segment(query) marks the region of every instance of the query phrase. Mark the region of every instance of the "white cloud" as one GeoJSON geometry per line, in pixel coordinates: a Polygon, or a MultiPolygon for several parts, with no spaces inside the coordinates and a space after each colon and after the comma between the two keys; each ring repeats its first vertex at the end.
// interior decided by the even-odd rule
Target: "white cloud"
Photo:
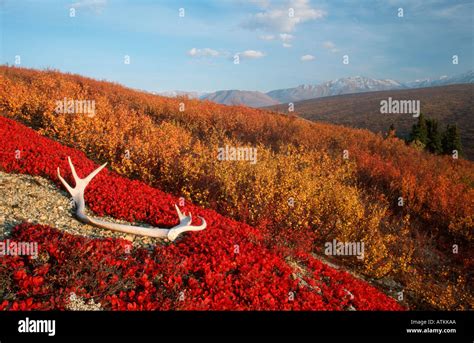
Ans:
{"type": "Polygon", "coordinates": [[[279,36],[282,41],[287,43],[287,42],[291,41],[294,37],[293,35],[285,33],[281,33],[279,36]]]}
{"type": "Polygon", "coordinates": [[[327,41],[323,43],[323,47],[328,50],[334,53],[338,52],[339,50],[334,43],[330,41],[327,41]]]}
{"type": "Polygon", "coordinates": [[[311,61],[315,59],[316,58],[312,55],[306,54],[308,55],[304,55],[301,57],[301,61],[305,62],[307,61],[311,61]]]}
{"type": "Polygon", "coordinates": [[[275,39],[275,36],[273,35],[261,35],[260,34],[259,39],[267,41],[270,41],[275,39]]]}
{"type": "Polygon", "coordinates": [[[245,50],[247,51],[240,52],[235,55],[239,55],[242,60],[242,58],[255,59],[264,57],[265,55],[263,52],[254,50],[245,50]]]}
{"type": "Polygon", "coordinates": [[[108,0],[80,0],[73,3],[72,2],[71,7],[76,9],[81,8],[88,9],[96,11],[100,11],[106,5],[107,1],[108,0]]]}
{"type": "Polygon", "coordinates": [[[279,37],[282,42],[282,46],[286,48],[288,48],[292,47],[292,46],[291,42],[294,37],[292,34],[285,33],[281,33],[279,36],[279,37]]]}
{"type": "Polygon", "coordinates": [[[267,41],[272,41],[277,39],[277,38],[282,42],[282,46],[286,48],[288,48],[292,47],[292,46],[291,42],[294,37],[292,34],[285,33],[281,33],[277,36],[273,34],[261,35],[260,34],[259,39],[267,41]]]}
{"type": "Polygon", "coordinates": [[[264,57],[266,53],[256,50],[247,50],[233,54],[229,51],[225,50],[216,50],[209,48],[193,48],[187,51],[187,55],[193,58],[216,58],[220,57],[233,59],[232,58],[238,54],[240,59],[256,59],[264,57]]]}
{"type": "Polygon", "coordinates": [[[293,32],[297,25],[307,21],[319,19],[323,18],[327,14],[324,10],[315,9],[311,7],[308,0],[287,0],[286,5],[282,5],[277,7],[269,7],[258,13],[252,16],[242,23],[242,27],[252,30],[264,30],[272,32],[293,32]]]}
{"type": "Polygon", "coordinates": [[[192,48],[187,52],[188,56],[200,58],[198,57],[217,57],[221,54],[217,51],[209,48],[201,48],[203,49],[197,48],[192,48]]]}

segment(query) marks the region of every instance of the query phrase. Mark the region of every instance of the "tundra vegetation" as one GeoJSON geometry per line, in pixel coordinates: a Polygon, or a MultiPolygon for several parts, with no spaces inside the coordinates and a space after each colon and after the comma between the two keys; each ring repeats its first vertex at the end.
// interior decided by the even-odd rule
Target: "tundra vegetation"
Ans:
{"type": "Polygon", "coordinates": [[[269,247],[285,247],[323,256],[325,242],[364,242],[364,259],[353,256],[333,256],[331,260],[382,284],[392,284],[403,290],[414,308],[457,309],[473,308],[474,303],[471,274],[473,260],[474,216],[474,168],[472,162],[446,155],[437,156],[409,145],[393,136],[387,138],[365,130],[305,121],[294,116],[238,106],[227,106],[185,98],[167,98],[126,88],[116,84],[50,70],[42,71],[2,66],[0,76],[0,110],[3,115],[24,123],[44,135],[82,151],[97,163],[109,162],[110,168],[121,175],[139,180],[226,216],[253,226],[263,234],[269,247]],[[95,116],[90,116],[56,112],[56,99],[95,100],[95,116]],[[251,147],[258,151],[258,158],[254,164],[243,160],[223,160],[218,158],[218,148],[227,147],[251,147]]]}

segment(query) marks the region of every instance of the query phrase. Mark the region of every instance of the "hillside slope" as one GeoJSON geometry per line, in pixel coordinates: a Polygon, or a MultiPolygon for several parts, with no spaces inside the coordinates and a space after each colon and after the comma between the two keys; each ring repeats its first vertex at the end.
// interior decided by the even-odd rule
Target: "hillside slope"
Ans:
{"type": "MultiPolygon", "coordinates": [[[[404,308],[368,284],[351,276],[347,273],[333,269],[307,254],[286,249],[268,248],[265,243],[265,234],[249,226],[223,217],[211,210],[203,209],[188,203],[184,209],[207,219],[208,227],[203,231],[190,233],[169,245],[156,238],[148,242],[141,240],[133,247],[129,241],[110,237],[124,237],[106,230],[94,229],[93,234],[87,232],[90,227],[79,225],[82,236],[72,235],[67,219],[58,223],[58,230],[40,224],[47,220],[61,195],[42,178],[22,177],[0,173],[0,179],[6,189],[16,188],[15,199],[0,198],[0,208],[8,202],[26,206],[30,201],[30,223],[22,223],[0,238],[18,242],[38,242],[38,256],[34,260],[27,256],[5,255],[0,260],[0,310],[46,310],[70,308],[71,294],[100,305],[100,309],[113,310],[384,310],[400,310],[404,308]]],[[[132,222],[138,221],[161,227],[176,225],[177,219],[172,205],[179,202],[177,198],[150,187],[141,182],[128,180],[104,169],[91,183],[86,192],[87,207],[97,216],[107,215],[132,222]]],[[[60,185],[55,169],[68,170],[67,155],[72,158],[79,176],[83,176],[98,167],[80,152],[41,136],[32,130],[11,120],[0,117],[0,144],[2,151],[0,158],[0,170],[10,173],[40,175],[60,185]]],[[[13,219],[9,209],[4,221],[8,223],[13,219]]],[[[71,176],[69,171],[65,176],[70,183],[71,176]]]]}
{"type": "MultiPolygon", "coordinates": [[[[374,132],[387,132],[390,124],[394,123],[398,136],[407,138],[412,126],[418,120],[409,114],[380,114],[380,102],[390,97],[394,100],[419,100],[421,111],[425,116],[437,119],[440,123],[441,129],[445,129],[446,124],[457,124],[460,131],[466,157],[474,160],[474,84],[461,84],[426,88],[383,91],[336,96],[302,101],[294,103],[296,113],[300,116],[309,120],[326,122],[351,127],[368,129],[374,132]]],[[[288,104],[269,107],[270,109],[285,113],[288,109],[288,104]]]]}
{"type": "Polygon", "coordinates": [[[171,99],[136,91],[114,84],[58,72],[2,67],[0,77],[0,110],[3,115],[25,123],[41,133],[82,151],[97,163],[108,162],[111,169],[126,177],[136,179],[256,228],[266,236],[270,247],[297,249],[319,255],[325,254],[325,244],[334,241],[365,243],[364,257],[359,259],[355,256],[330,256],[334,261],[373,279],[383,280],[404,289],[415,308],[464,309],[473,307],[474,302],[470,270],[473,262],[474,182],[474,165],[467,160],[432,155],[408,146],[399,139],[386,139],[369,131],[328,124],[310,122],[299,118],[251,108],[221,105],[190,99],[171,99]],[[57,112],[57,101],[65,99],[95,100],[95,114],[57,112]],[[236,160],[219,158],[219,151],[225,148],[245,148],[255,152],[255,163],[247,159],[236,160]],[[463,248],[460,254],[452,254],[453,243],[463,248]]]}

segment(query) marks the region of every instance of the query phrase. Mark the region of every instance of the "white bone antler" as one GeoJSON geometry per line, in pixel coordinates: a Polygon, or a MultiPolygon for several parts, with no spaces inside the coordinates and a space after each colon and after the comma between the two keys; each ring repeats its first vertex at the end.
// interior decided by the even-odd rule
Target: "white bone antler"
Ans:
{"type": "Polygon", "coordinates": [[[84,179],[79,178],[71,161],[70,156],[68,159],[72,174],[76,184],[73,188],[64,180],[60,173],[59,166],[57,170],[59,179],[71,195],[76,205],[76,215],[82,222],[106,229],[127,233],[158,238],[166,238],[172,242],[182,233],[188,231],[197,231],[204,230],[207,224],[203,217],[199,217],[202,222],[199,226],[191,226],[192,219],[191,212],[188,217],[181,212],[177,205],[175,206],[180,222],[177,226],[168,229],[152,227],[151,228],[134,226],[130,225],[107,222],[86,215],[85,210],[85,206],[84,193],[85,189],[91,180],[105,167],[107,162],[95,170],[84,179]]]}

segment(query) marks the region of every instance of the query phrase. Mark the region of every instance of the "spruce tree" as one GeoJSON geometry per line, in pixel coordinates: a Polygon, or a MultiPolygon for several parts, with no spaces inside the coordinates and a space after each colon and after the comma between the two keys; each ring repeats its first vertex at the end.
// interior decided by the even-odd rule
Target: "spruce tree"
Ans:
{"type": "Polygon", "coordinates": [[[442,142],[442,138],[440,133],[438,129],[438,121],[435,119],[426,119],[427,136],[426,149],[435,154],[439,154],[443,152],[442,142]]]}
{"type": "Polygon", "coordinates": [[[396,130],[394,124],[392,123],[389,128],[387,135],[387,138],[391,138],[396,137],[396,130]]]}
{"type": "Polygon", "coordinates": [[[421,143],[424,147],[427,143],[427,130],[426,121],[423,114],[421,113],[418,118],[418,120],[417,124],[413,124],[412,131],[410,135],[410,141],[413,142],[417,142],[421,143]]]}
{"type": "Polygon", "coordinates": [[[462,156],[462,145],[459,131],[457,125],[449,125],[448,123],[446,130],[443,135],[442,140],[442,145],[443,153],[451,155],[452,154],[454,150],[457,150],[459,156],[462,156]]]}

